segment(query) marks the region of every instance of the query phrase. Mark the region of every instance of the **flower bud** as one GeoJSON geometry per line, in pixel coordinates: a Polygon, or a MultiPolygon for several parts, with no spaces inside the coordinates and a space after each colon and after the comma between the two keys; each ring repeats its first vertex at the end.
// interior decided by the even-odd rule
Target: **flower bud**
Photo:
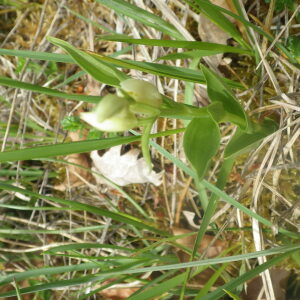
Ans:
{"type": "Polygon", "coordinates": [[[110,94],[104,97],[92,112],[81,113],[81,118],[86,122],[92,126],[102,131],[115,132],[120,131],[124,131],[137,126],[138,122],[136,117],[129,109],[129,102],[125,98],[121,98],[115,95],[110,94]]]}
{"type": "Polygon", "coordinates": [[[162,102],[162,97],[155,86],[152,84],[146,81],[134,79],[128,79],[126,80],[121,82],[120,85],[121,89],[125,92],[137,102],[146,104],[153,107],[158,108],[161,106],[162,102]]]}

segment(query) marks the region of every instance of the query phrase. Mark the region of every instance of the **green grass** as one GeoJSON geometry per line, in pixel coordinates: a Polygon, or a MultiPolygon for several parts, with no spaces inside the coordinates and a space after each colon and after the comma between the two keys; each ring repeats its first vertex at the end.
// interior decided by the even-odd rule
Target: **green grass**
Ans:
{"type": "MultiPolygon", "coordinates": [[[[296,93],[296,75],[286,76],[292,72],[300,73],[295,39],[293,48],[275,29],[262,27],[265,21],[261,16],[273,13],[274,18],[284,7],[274,9],[262,0],[258,16],[245,15],[249,5],[234,1],[235,11],[229,11],[204,0],[180,1],[185,5],[187,22],[183,26],[194,35],[195,41],[187,40],[175,21],[181,22],[184,14],[175,2],[169,1],[169,11],[160,11],[156,5],[139,7],[145,1],[97,0],[76,5],[68,1],[61,7],[45,2],[40,6],[31,6],[25,20],[35,12],[44,24],[55,23],[46,37],[35,24],[34,31],[47,47],[25,39],[24,46],[18,44],[17,35],[24,36],[25,32],[19,26],[0,50],[3,65],[0,69],[1,100],[0,105],[0,133],[4,151],[0,152],[0,205],[1,215],[0,238],[0,298],[21,297],[27,293],[34,299],[93,299],[112,288],[120,286],[132,289],[129,300],[162,299],[240,299],[244,283],[275,267],[296,270],[299,266],[300,236],[297,230],[297,220],[291,212],[297,202],[296,184],[299,173],[296,168],[281,169],[285,165],[297,164],[297,109],[269,105],[271,96],[279,96],[278,91],[296,93]],[[69,159],[75,155],[127,144],[141,148],[149,166],[152,161],[164,170],[164,185],[157,187],[143,184],[121,187],[109,180],[105,187],[96,185],[87,174],[94,175],[98,172],[69,159]],[[80,112],[89,111],[108,93],[115,94],[122,81],[132,77],[140,79],[153,79],[161,94],[161,103],[154,116],[151,104],[139,106],[138,114],[133,105],[144,103],[129,92],[118,94],[127,100],[126,108],[144,125],[125,134],[98,133],[98,138],[86,138],[93,130],[79,119],[80,112]],[[195,14],[201,13],[231,37],[230,45],[198,40],[195,14]],[[200,226],[178,236],[172,235],[172,226],[188,229],[181,211],[180,224],[173,223],[181,200],[184,209],[201,215],[200,226]],[[218,242],[227,241],[214,257],[206,257],[205,252],[197,250],[206,242],[208,233],[215,236],[218,242]],[[211,68],[206,62],[218,53],[232,58],[232,64],[211,68]],[[72,187],[72,170],[76,170],[83,183],[78,187],[72,187]],[[60,21],[55,19],[56,13],[64,16],[66,29],[56,32],[60,21]],[[198,277],[211,269],[212,275],[199,284],[198,277]],[[66,130],[66,124],[71,131],[79,133],[75,142],[66,130]],[[153,123],[157,118],[156,132],[150,134],[153,123]],[[80,24],[87,35],[82,34],[74,24],[80,24]],[[65,191],[54,189],[63,182],[65,191]],[[233,23],[227,19],[228,14],[239,23],[233,23]],[[277,193],[269,193],[268,185],[275,189],[277,193]],[[190,245],[183,242],[186,238],[192,238],[190,245]],[[266,53],[262,65],[260,53],[266,53]],[[273,48],[265,52],[272,43],[273,48]]],[[[5,1],[4,8],[23,14],[23,1],[5,1]]],[[[291,20],[284,37],[295,36],[295,20],[291,20]]],[[[288,17],[298,17],[295,5],[287,5],[288,17]]],[[[9,21],[15,22],[15,16],[4,12],[9,21]]],[[[270,289],[270,283],[266,280],[262,287],[270,289]]],[[[213,249],[213,245],[207,245],[207,253],[213,249]]],[[[281,26],[286,22],[278,17],[281,26]]]]}

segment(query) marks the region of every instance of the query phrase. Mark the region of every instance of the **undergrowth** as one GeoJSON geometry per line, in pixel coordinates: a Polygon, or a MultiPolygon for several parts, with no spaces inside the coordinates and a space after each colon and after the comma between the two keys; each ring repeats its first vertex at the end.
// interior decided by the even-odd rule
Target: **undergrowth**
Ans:
{"type": "Polygon", "coordinates": [[[0,299],[23,299],[269,299],[295,300],[299,298],[299,147],[299,67],[300,47],[299,28],[300,8],[296,1],[224,1],[222,7],[205,0],[178,1],[140,0],[50,1],[0,0],[0,61],[0,134],[1,140],[0,199],[1,217],[0,240],[0,299]],[[109,148],[117,149],[117,159],[103,160],[109,148]],[[132,154],[135,158],[133,165],[127,166],[132,154]],[[102,168],[95,163],[95,157],[101,161],[102,168]],[[138,176],[143,171],[143,182],[138,176]],[[129,173],[121,174],[126,167],[129,173]]]}

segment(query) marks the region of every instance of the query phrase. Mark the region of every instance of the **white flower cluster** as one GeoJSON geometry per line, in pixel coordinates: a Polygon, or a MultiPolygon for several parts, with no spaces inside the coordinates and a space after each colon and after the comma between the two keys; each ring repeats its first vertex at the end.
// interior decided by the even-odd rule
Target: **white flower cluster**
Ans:
{"type": "Polygon", "coordinates": [[[117,95],[113,94],[109,94],[103,98],[92,112],[81,113],[81,118],[90,125],[102,131],[114,132],[127,130],[139,126],[139,117],[141,114],[148,117],[159,114],[159,109],[162,103],[162,97],[155,86],[148,82],[142,80],[132,79],[128,79],[121,82],[117,95]]]}

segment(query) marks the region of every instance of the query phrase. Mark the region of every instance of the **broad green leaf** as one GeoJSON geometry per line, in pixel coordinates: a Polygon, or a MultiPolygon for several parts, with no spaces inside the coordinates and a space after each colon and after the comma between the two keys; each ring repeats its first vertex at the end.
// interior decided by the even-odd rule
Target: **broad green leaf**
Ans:
{"type": "Polygon", "coordinates": [[[224,80],[220,78],[205,66],[201,64],[201,68],[206,80],[207,84],[207,90],[209,98],[213,102],[221,102],[226,113],[223,121],[229,121],[239,126],[241,129],[246,130],[248,126],[248,122],[247,117],[242,107],[237,100],[230,90],[227,86],[224,80]]]}
{"type": "MultiPolygon", "coordinates": [[[[76,153],[89,152],[89,151],[105,149],[122,144],[138,141],[141,139],[141,136],[133,136],[129,137],[117,137],[98,140],[89,140],[69,143],[57,144],[53,144],[45,146],[38,146],[36,147],[10,151],[0,152],[0,162],[15,161],[21,160],[25,160],[48,157],[62,155],[66,155],[76,153]]],[[[152,138],[163,136],[178,133],[186,130],[181,128],[173,130],[162,132],[155,134],[150,135],[151,139],[152,138]]]]}
{"type": "Polygon", "coordinates": [[[80,67],[92,76],[96,80],[109,85],[114,86],[119,86],[120,81],[129,78],[124,73],[111,66],[104,62],[97,60],[91,55],[87,52],[78,49],[66,42],[57,38],[51,37],[46,38],[53,44],[65,50],[74,60],[80,67]]]}
{"type": "Polygon", "coordinates": [[[196,171],[200,181],[202,180],[205,174],[212,157],[216,154],[219,147],[220,141],[220,132],[217,123],[213,120],[208,117],[206,118],[194,118],[189,124],[184,135],[184,139],[183,144],[185,153],[188,159],[196,171]]]}
{"type": "Polygon", "coordinates": [[[126,1],[122,0],[96,0],[97,2],[102,4],[110,8],[118,13],[126,16],[155,29],[176,39],[182,39],[182,36],[175,27],[162,19],[158,16],[149,12],[126,1]]]}
{"type": "MultiPolygon", "coordinates": [[[[156,46],[172,48],[199,49],[197,50],[205,51],[208,53],[212,52],[215,54],[228,52],[231,53],[238,53],[243,54],[252,55],[251,51],[238,47],[234,47],[221,44],[205,42],[195,41],[173,40],[148,39],[134,39],[127,36],[121,35],[104,35],[99,37],[100,39],[112,41],[116,41],[123,42],[140,45],[156,46]]],[[[211,53],[206,55],[212,55],[211,53]]]]}
{"type": "Polygon", "coordinates": [[[269,119],[265,119],[262,124],[253,124],[253,132],[247,133],[238,128],[236,132],[226,147],[224,155],[226,158],[239,155],[245,152],[249,151],[254,148],[258,145],[260,141],[277,130],[278,126],[273,120],[269,119]]]}
{"type": "Polygon", "coordinates": [[[222,122],[225,118],[226,120],[226,110],[225,110],[223,105],[222,102],[216,101],[206,106],[207,110],[213,119],[218,123],[222,122]]]}
{"type": "Polygon", "coordinates": [[[94,103],[98,103],[101,98],[102,97],[95,96],[91,96],[75,94],[69,94],[53,89],[39,86],[39,85],[32,84],[16,80],[10,79],[12,78],[4,77],[0,76],[0,84],[6,86],[28,90],[34,92],[56,97],[73,100],[94,103]]]}
{"type": "Polygon", "coordinates": [[[142,220],[124,213],[118,212],[113,212],[97,207],[76,201],[72,201],[59,198],[51,196],[48,196],[40,194],[27,190],[15,187],[15,186],[0,182],[0,189],[7,191],[11,191],[20,193],[29,196],[48,200],[68,206],[74,210],[86,211],[94,214],[107,217],[112,219],[115,221],[131,225],[141,229],[146,229],[159,234],[166,235],[166,233],[147,224],[145,219],[142,220]]]}
{"type": "MultiPolygon", "coordinates": [[[[145,62],[138,61],[124,60],[117,59],[88,51],[91,55],[101,61],[107,62],[119,67],[139,70],[148,73],[161,76],[173,78],[181,80],[190,81],[200,83],[205,83],[205,79],[201,71],[180,67],[171,66],[162,64],[145,62]]],[[[232,87],[239,88],[243,88],[243,86],[237,82],[228,79],[224,79],[225,82],[232,87]]]]}

